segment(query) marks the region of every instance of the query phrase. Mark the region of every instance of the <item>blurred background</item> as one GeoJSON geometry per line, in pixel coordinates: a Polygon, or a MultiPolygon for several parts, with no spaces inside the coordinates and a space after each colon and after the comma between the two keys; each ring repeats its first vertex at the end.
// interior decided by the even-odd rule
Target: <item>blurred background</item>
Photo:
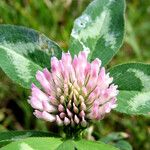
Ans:
{"type": "MultiPolygon", "coordinates": [[[[57,42],[62,48],[67,49],[69,41],[70,34],[73,24],[74,19],[78,17],[87,6],[91,0],[23,0],[0,0],[0,24],[11,24],[20,25],[36,29],[48,36],[51,39],[57,42]]],[[[139,61],[138,62],[150,63],[150,0],[126,0],[127,4],[126,15],[126,33],[123,46],[117,55],[113,59],[108,67],[119,63],[139,61]]],[[[32,115],[32,111],[33,111],[27,102],[28,96],[30,95],[30,91],[26,90],[15,84],[8,78],[0,68],[0,131],[15,130],[27,130],[31,129],[38,130],[49,130],[50,126],[42,121],[38,120],[32,115]]],[[[150,150],[150,116],[130,116],[122,114],[117,113],[114,111],[102,121],[97,123],[94,125],[92,134],[94,138],[98,140],[103,137],[107,135],[111,132],[123,132],[128,133],[123,137],[133,145],[133,149],[138,150],[150,150]]]]}

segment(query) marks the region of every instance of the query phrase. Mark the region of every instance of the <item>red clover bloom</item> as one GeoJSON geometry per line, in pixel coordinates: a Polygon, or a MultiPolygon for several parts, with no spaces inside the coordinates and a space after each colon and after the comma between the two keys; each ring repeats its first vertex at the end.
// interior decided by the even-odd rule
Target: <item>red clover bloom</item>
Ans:
{"type": "Polygon", "coordinates": [[[86,60],[88,55],[86,51],[81,51],[78,56],[75,56],[73,60],[70,53],[63,53],[60,61],[56,57],[52,57],[51,62],[51,71],[48,71],[48,69],[44,69],[43,71],[37,71],[36,78],[40,83],[42,87],[42,91],[36,86],[32,83],[32,95],[30,98],[29,102],[34,109],[35,109],[34,114],[36,117],[50,122],[54,122],[58,125],[62,125],[69,126],[73,127],[77,125],[83,127],[88,126],[89,122],[93,120],[101,120],[105,115],[105,114],[110,112],[110,110],[116,107],[116,97],[118,93],[117,85],[112,84],[113,78],[109,77],[109,73],[106,73],[104,67],[100,67],[102,62],[97,58],[90,63],[86,60]]]}

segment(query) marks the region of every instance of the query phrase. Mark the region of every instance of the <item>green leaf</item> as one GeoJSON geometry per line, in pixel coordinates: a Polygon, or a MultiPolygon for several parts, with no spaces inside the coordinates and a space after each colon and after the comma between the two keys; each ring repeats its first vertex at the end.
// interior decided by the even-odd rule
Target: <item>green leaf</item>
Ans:
{"type": "Polygon", "coordinates": [[[64,141],[56,150],[75,150],[76,146],[75,147],[75,142],[72,140],[66,140],[68,141],[64,141]]]}
{"type": "Polygon", "coordinates": [[[122,140],[118,141],[115,145],[115,147],[119,148],[121,150],[132,150],[132,146],[131,146],[129,142],[128,144],[128,142],[124,140],[122,140]]]}
{"type": "Polygon", "coordinates": [[[125,1],[123,0],[93,0],[87,8],[80,17],[75,20],[72,32],[71,33],[71,38],[70,45],[69,49],[72,54],[72,55],[77,54],[82,50],[90,50],[89,59],[92,60],[96,58],[97,57],[101,59],[103,65],[107,64],[112,58],[116,53],[121,46],[124,35],[124,21],[125,1]]]}
{"type": "Polygon", "coordinates": [[[106,136],[101,138],[100,141],[101,141],[107,144],[111,144],[116,147],[120,149],[121,150],[132,150],[132,146],[126,141],[122,139],[128,138],[128,134],[123,132],[113,132],[111,133],[106,136]]]}
{"type": "Polygon", "coordinates": [[[44,137],[57,136],[49,132],[33,131],[10,131],[8,132],[0,132],[0,147],[1,147],[10,143],[11,142],[12,142],[23,139],[30,137],[44,137]]]}
{"type": "Polygon", "coordinates": [[[116,111],[117,111],[129,114],[142,114],[147,115],[150,111],[150,65],[146,64],[138,63],[128,63],[130,64],[125,64],[119,65],[115,67],[110,70],[110,77],[111,75],[114,79],[114,83],[118,85],[120,91],[117,102],[118,104],[116,111]]]}
{"type": "Polygon", "coordinates": [[[80,141],[76,141],[76,146],[77,150],[119,150],[119,149],[107,144],[101,142],[97,142],[84,140],[78,140],[80,141]]]}
{"type": "Polygon", "coordinates": [[[76,150],[74,149],[81,150],[101,150],[99,149],[106,150],[118,150],[118,149],[110,145],[105,144],[101,142],[96,142],[84,140],[72,141],[74,140],[68,140],[64,141],[59,138],[49,137],[38,137],[34,138],[30,138],[24,139],[14,142],[11,143],[1,148],[0,150],[76,150]]]}
{"type": "Polygon", "coordinates": [[[62,142],[60,138],[48,137],[50,138],[46,137],[48,138],[44,137],[37,137],[35,138],[29,138],[22,140],[14,142],[11,143],[1,148],[0,149],[1,150],[53,150],[57,149],[58,146],[62,144],[62,142]]]}
{"type": "Polygon", "coordinates": [[[50,57],[54,55],[59,58],[60,58],[61,54],[61,50],[57,44],[52,41],[42,34],[41,34],[34,30],[23,27],[8,25],[0,25],[0,66],[7,75],[14,81],[26,88],[29,88],[32,82],[36,82],[35,77],[37,70],[40,70],[46,67],[50,69],[50,57]]]}
{"type": "Polygon", "coordinates": [[[127,138],[128,136],[128,134],[123,132],[113,132],[111,133],[110,133],[106,136],[101,138],[100,141],[105,142],[103,143],[108,143],[121,140],[127,138]]]}

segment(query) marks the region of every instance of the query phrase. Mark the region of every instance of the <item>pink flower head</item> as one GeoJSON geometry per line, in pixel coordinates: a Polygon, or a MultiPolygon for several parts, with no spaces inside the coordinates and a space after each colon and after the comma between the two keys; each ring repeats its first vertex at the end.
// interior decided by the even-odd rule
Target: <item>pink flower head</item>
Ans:
{"type": "Polygon", "coordinates": [[[86,127],[91,120],[99,120],[103,118],[105,114],[110,112],[114,108],[116,107],[116,97],[118,93],[117,86],[112,84],[113,78],[109,77],[109,73],[106,73],[104,67],[100,67],[102,62],[97,58],[90,63],[87,60],[87,55],[88,55],[85,51],[81,51],[78,56],[75,56],[73,60],[70,53],[63,53],[60,61],[56,57],[52,57],[51,62],[51,71],[45,69],[42,71],[37,71],[36,78],[40,83],[43,89],[41,90],[33,84],[32,87],[32,95],[30,98],[29,102],[34,109],[35,109],[34,114],[37,118],[43,119],[50,122],[54,122],[58,125],[72,126],[77,125],[81,126],[86,127]]]}

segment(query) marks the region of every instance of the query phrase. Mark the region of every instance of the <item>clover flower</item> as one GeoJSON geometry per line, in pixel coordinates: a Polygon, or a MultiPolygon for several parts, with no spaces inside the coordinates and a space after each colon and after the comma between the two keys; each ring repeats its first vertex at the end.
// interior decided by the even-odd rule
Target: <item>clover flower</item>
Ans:
{"type": "Polygon", "coordinates": [[[111,84],[114,78],[109,77],[109,73],[106,73],[104,67],[101,67],[101,61],[97,58],[90,63],[87,59],[88,54],[86,51],[82,51],[76,56],[72,60],[70,53],[63,53],[60,61],[55,57],[51,57],[51,71],[45,69],[42,71],[37,71],[36,78],[42,86],[41,90],[36,86],[32,83],[32,96],[30,96],[29,104],[35,109],[34,114],[36,117],[50,122],[54,122],[58,125],[70,126],[72,127],[78,125],[82,127],[87,127],[91,120],[101,120],[105,115],[105,114],[110,112],[110,110],[116,107],[116,97],[118,93],[117,85],[111,84]]]}

